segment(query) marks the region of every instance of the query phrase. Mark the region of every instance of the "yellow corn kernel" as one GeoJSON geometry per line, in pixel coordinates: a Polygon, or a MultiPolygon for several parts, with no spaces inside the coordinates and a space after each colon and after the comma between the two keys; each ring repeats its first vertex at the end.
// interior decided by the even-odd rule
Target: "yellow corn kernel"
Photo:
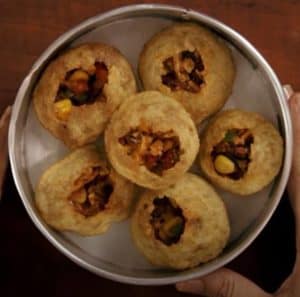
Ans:
{"type": "Polygon", "coordinates": [[[72,108],[72,103],[70,99],[66,98],[67,99],[60,100],[54,103],[54,111],[57,118],[64,121],[68,120],[68,118],[71,112],[72,108]]]}
{"type": "Polygon", "coordinates": [[[234,172],[235,170],[235,166],[234,162],[227,157],[223,155],[218,155],[215,160],[214,163],[215,168],[219,173],[224,174],[229,174],[234,172]]]}
{"type": "Polygon", "coordinates": [[[69,80],[71,81],[86,80],[86,82],[89,78],[89,77],[88,73],[82,70],[77,70],[70,76],[69,80]]]}

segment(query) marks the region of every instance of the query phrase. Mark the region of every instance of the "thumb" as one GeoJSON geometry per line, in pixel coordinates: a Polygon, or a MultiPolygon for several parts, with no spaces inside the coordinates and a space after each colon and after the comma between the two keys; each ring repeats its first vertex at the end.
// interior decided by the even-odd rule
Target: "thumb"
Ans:
{"type": "Polygon", "coordinates": [[[252,282],[244,277],[226,268],[219,269],[215,272],[201,278],[178,283],[176,285],[177,290],[193,294],[198,294],[202,296],[213,297],[269,297],[273,296],[265,292],[260,288],[252,282]]]}

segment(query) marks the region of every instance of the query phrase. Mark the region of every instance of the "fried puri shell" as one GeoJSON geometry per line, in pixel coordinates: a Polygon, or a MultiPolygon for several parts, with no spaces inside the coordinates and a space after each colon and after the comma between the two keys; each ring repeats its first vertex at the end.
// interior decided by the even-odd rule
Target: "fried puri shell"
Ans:
{"type": "MultiPolygon", "coordinates": [[[[274,126],[260,115],[253,112],[248,112],[236,109],[232,109],[223,112],[217,115],[207,127],[202,138],[202,145],[200,151],[199,163],[203,171],[212,183],[230,192],[242,195],[248,195],[259,191],[270,183],[279,172],[282,163],[283,153],[283,141],[281,136],[274,126]],[[232,138],[229,131],[246,131],[252,137],[247,157],[248,161],[247,167],[242,175],[233,178],[228,175],[223,175],[218,172],[216,168],[216,163],[213,162],[212,152],[216,146],[229,136],[232,138]]],[[[239,159],[232,158],[233,163],[240,162],[239,159]]]]}
{"type": "MultiPolygon", "coordinates": [[[[56,137],[63,141],[68,147],[73,148],[78,147],[93,141],[103,132],[107,122],[120,103],[130,95],[136,92],[136,82],[130,65],[118,50],[109,45],[98,43],[84,44],[68,50],[52,62],[46,69],[42,75],[35,89],[33,96],[34,107],[38,117],[43,126],[51,132],[56,137]],[[61,118],[57,117],[55,109],[55,102],[62,83],[74,70],[78,69],[86,73],[93,72],[97,63],[107,71],[100,91],[93,96],[96,98],[87,104],[75,105],[68,104],[69,111],[67,117],[61,118]]],[[[66,107],[62,106],[64,112],[66,107]]]]}
{"type": "Polygon", "coordinates": [[[131,229],[133,239],[137,247],[150,262],[156,266],[176,269],[180,270],[194,267],[213,259],[219,255],[228,241],[230,230],[229,222],[226,210],[223,202],[211,186],[203,179],[193,174],[186,173],[176,184],[164,190],[156,191],[152,191],[148,190],[143,193],[138,202],[131,221],[131,229]],[[182,214],[184,218],[184,227],[177,242],[168,245],[156,237],[155,231],[151,223],[154,213],[154,201],[157,199],[165,199],[165,196],[169,198],[182,210],[182,214]]]}
{"type": "Polygon", "coordinates": [[[190,23],[181,23],[169,27],[153,36],[145,45],[140,57],[139,64],[139,71],[141,79],[146,90],[157,90],[179,101],[191,115],[194,121],[198,124],[205,118],[210,115],[221,109],[231,93],[235,74],[235,68],[229,48],[215,35],[210,31],[201,26],[190,23]]]}
{"type": "Polygon", "coordinates": [[[89,236],[104,233],[108,229],[112,222],[120,221],[128,217],[133,197],[133,184],[120,176],[102,160],[100,159],[97,150],[92,146],[87,146],[76,150],[71,153],[62,160],[56,163],[46,170],[42,176],[36,189],[35,198],[36,205],[43,219],[51,226],[58,230],[69,231],[73,231],[85,236],[89,236]],[[91,200],[92,206],[87,200],[77,201],[76,198],[84,189],[87,191],[93,189],[89,185],[95,183],[95,169],[99,174],[106,186],[94,191],[102,191],[102,195],[106,193],[106,199],[102,205],[94,205],[94,201],[91,200]]]}
{"type": "Polygon", "coordinates": [[[172,99],[156,91],[146,91],[133,96],[125,102],[120,107],[113,115],[109,124],[105,132],[105,145],[107,154],[112,165],[117,172],[135,183],[141,186],[153,189],[164,188],[176,182],[189,168],[192,164],[198,151],[199,145],[199,141],[196,128],[189,114],[183,109],[181,105],[172,99]],[[161,140],[164,148],[167,144],[167,140],[172,140],[173,144],[173,148],[164,153],[158,149],[159,158],[168,160],[174,150],[176,149],[177,154],[171,162],[171,167],[166,164],[162,164],[158,162],[158,166],[151,170],[143,158],[147,156],[156,163],[151,154],[155,139],[161,140]],[[135,131],[138,131],[137,139],[133,138],[133,146],[127,145],[122,142],[134,135],[135,131]],[[169,168],[164,170],[159,171],[159,165],[169,168]],[[144,146],[144,140],[148,141],[150,136],[150,142],[144,146]]]}

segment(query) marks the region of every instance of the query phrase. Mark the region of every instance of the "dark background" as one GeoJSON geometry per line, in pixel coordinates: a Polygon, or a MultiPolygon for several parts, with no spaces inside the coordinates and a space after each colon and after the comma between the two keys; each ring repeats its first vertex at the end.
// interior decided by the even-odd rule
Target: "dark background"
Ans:
{"type": "MultiPolygon", "coordinates": [[[[13,182],[10,169],[8,169],[2,200],[0,206],[0,296],[9,296],[117,296],[184,296],[184,294],[176,292],[173,286],[156,287],[141,287],[121,284],[103,279],[77,266],[61,254],[43,237],[30,220],[22,204],[13,182]]],[[[34,61],[50,43],[65,31],[87,18],[122,5],[139,3],[135,1],[101,0],[96,1],[40,0],[14,1],[0,0],[0,112],[8,104],[12,104],[18,88],[34,61]]],[[[300,60],[300,0],[253,0],[206,0],[184,1],[160,1],[160,2],[188,7],[207,14],[224,22],[245,36],[266,58],[278,75],[282,83],[290,83],[296,90],[300,90],[299,64],[300,60]]],[[[227,266],[248,277],[267,290],[275,290],[292,269],[295,255],[295,248],[293,215],[290,208],[287,195],[285,195],[273,217],[264,230],[251,246],[227,266]]]]}

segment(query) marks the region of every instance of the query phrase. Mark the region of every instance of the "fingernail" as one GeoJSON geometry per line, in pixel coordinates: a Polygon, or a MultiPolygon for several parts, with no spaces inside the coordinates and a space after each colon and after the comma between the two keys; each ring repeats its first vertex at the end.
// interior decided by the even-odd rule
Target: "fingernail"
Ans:
{"type": "Polygon", "coordinates": [[[292,95],[294,92],[294,91],[291,85],[287,84],[283,86],[283,89],[287,100],[289,100],[292,95]]]}

